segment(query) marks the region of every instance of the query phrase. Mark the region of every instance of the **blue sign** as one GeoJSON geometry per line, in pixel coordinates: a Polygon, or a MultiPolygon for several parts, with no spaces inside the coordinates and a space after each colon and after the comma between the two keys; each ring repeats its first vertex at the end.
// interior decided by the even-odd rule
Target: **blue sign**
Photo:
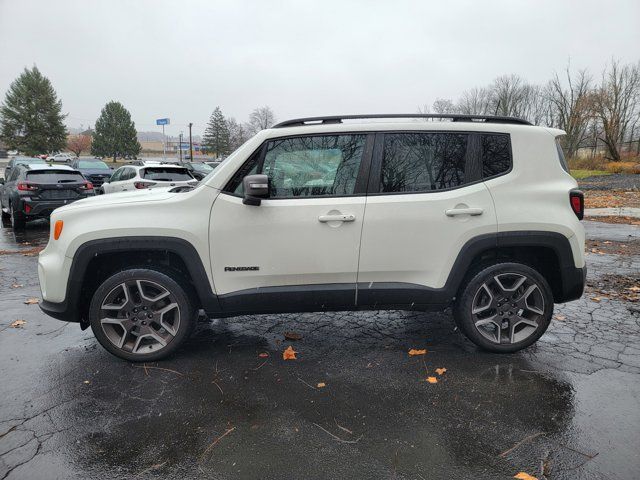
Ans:
{"type": "Polygon", "coordinates": [[[164,118],[160,119],[157,119],[156,122],[157,125],[169,125],[170,123],[170,119],[168,118],[164,118]]]}

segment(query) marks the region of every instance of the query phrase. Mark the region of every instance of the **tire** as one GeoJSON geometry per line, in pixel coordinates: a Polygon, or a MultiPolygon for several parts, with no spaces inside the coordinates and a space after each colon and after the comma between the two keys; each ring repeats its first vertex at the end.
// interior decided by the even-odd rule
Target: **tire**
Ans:
{"type": "Polygon", "coordinates": [[[485,268],[472,275],[461,288],[460,294],[453,310],[456,323],[464,335],[479,347],[492,352],[501,353],[510,353],[524,349],[536,342],[547,331],[553,312],[553,294],[546,279],[532,268],[521,263],[499,263],[485,268]]]}
{"type": "Polygon", "coordinates": [[[135,362],[145,362],[163,359],[175,352],[190,335],[196,323],[196,311],[189,295],[169,274],[149,269],[137,268],[118,272],[104,281],[95,291],[89,307],[89,322],[93,332],[99,342],[107,351],[120,358],[135,362]]]}
{"type": "Polygon", "coordinates": [[[20,230],[25,228],[26,222],[25,215],[21,212],[17,211],[13,205],[10,206],[11,214],[11,225],[14,230],[20,230]]]}

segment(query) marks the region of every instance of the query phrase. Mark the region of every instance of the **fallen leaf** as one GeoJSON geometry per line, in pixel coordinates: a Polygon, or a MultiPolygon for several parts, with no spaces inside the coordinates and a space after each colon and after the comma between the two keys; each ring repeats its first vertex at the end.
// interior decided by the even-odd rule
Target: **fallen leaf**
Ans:
{"type": "Polygon", "coordinates": [[[20,319],[13,321],[9,326],[12,328],[22,328],[23,325],[26,324],[26,321],[21,319],[20,319]]]}
{"type": "Polygon", "coordinates": [[[87,384],[91,383],[89,382],[91,381],[86,380],[82,383],[87,384]]]}
{"type": "Polygon", "coordinates": [[[300,340],[302,337],[303,336],[299,334],[294,332],[285,332],[284,335],[285,339],[289,340],[294,341],[300,340]]]}
{"type": "Polygon", "coordinates": [[[601,299],[600,297],[592,297],[591,300],[598,303],[602,300],[601,299]]]}
{"type": "Polygon", "coordinates": [[[294,351],[293,347],[289,346],[288,348],[283,351],[283,359],[286,360],[296,360],[296,353],[299,353],[295,351],[294,351]]]}
{"type": "Polygon", "coordinates": [[[436,377],[427,377],[426,381],[429,383],[433,384],[438,383],[438,381],[436,377]]]}
{"type": "Polygon", "coordinates": [[[447,370],[447,369],[443,367],[444,368],[436,368],[435,370],[438,375],[443,375],[447,370]]]}
{"type": "Polygon", "coordinates": [[[521,480],[537,480],[537,477],[534,477],[524,472],[520,472],[513,477],[514,478],[521,480]]]}
{"type": "Polygon", "coordinates": [[[634,286],[627,288],[627,290],[634,292],[640,292],[640,286],[634,286]]]}
{"type": "Polygon", "coordinates": [[[32,305],[30,304],[38,304],[39,302],[40,301],[36,298],[30,298],[26,300],[25,299],[24,304],[32,305]]]}
{"type": "Polygon", "coordinates": [[[426,349],[417,350],[419,349],[410,349],[408,353],[411,356],[424,355],[428,352],[427,351],[426,349]]]}
{"type": "Polygon", "coordinates": [[[12,288],[19,288],[23,287],[23,284],[12,284],[12,288]]]}
{"type": "Polygon", "coordinates": [[[317,382],[317,388],[323,388],[327,385],[323,382],[319,382],[318,384],[317,382]]]}
{"type": "Polygon", "coordinates": [[[265,352],[260,352],[258,356],[261,358],[265,358],[269,357],[269,354],[265,352]]]}
{"type": "Polygon", "coordinates": [[[566,316],[558,314],[556,315],[554,315],[554,319],[561,321],[564,321],[566,318],[566,316]]]}

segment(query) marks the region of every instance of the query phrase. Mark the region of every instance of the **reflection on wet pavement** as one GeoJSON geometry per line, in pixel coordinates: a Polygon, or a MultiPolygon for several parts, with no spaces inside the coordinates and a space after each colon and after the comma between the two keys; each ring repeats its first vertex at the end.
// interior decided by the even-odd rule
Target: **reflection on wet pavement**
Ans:
{"type": "MultiPolygon", "coordinates": [[[[262,315],[211,321],[202,324],[184,349],[170,360],[145,366],[121,362],[98,347],[91,333],[46,317],[33,305],[23,305],[24,298],[39,295],[34,258],[21,255],[0,256],[0,296],[4,313],[0,320],[0,376],[3,380],[0,407],[0,479],[37,478],[442,478],[511,478],[520,471],[547,478],[633,478],[640,468],[640,316],[629,309],[635,304],[605,297],[594,302],[589,294],[579,301],[557,306],[555,322],[536,345],[517,355],[494,355],[478,350],[455,331],[450,315],[412,312],[343,312],[323,314],[262,315]],[[299,352],[297,361],[283,362],[281,351],[290,344],[299,352]],[[424,381],[440,367],[448,369],[434,385],[424,381]],[[408,357],[409,348],[427,348],[426,356],[408,357]],[[302,335],[298,342],[285,341],[284,331],[302,335]],[[28,322],[20,329],[7,328],[18,317],[28,322]]],[[[590,279],[606,274],[639,274],[639,258],[589,253],[590,279]]],[[[30,242],[39,237],[34,228],[30,242]]]]}

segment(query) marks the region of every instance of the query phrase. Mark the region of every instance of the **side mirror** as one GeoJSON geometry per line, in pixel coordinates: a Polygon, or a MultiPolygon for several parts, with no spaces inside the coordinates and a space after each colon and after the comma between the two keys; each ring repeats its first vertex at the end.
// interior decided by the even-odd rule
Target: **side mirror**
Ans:
{"type": "Polygon", "coordinates": [[[248,175],[243,178],[243,186],[244,192],[243,205],[259,206],[261,203],[261,199],[269,197],[269,179],[267,175],[261,174],[254,175],[248,175]]]}

